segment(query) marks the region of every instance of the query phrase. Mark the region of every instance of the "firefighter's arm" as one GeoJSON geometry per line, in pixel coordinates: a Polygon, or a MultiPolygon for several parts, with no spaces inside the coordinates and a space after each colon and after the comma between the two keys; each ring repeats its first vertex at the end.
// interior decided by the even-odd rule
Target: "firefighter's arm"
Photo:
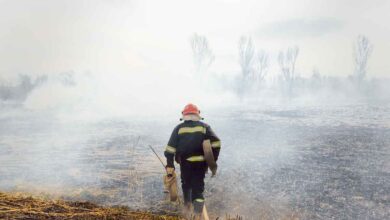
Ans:
{"type": "Polygon", "coordinates": [[[167,167],[175,168],[174,167],[174,158],[176,151],[178,139],[178,131],[177,126],[173,131],[171,135],[167,145],[165,149],[164,154],[167,160],[167,167]]]}
{"type": "Polygon", "coordinates": [[[215,133],[211,128],[210,126],[207,126],[206,133],[206,139],[209,139],[211,143],[213,153],[215,161],[219,160],[218,159],[219,154],[221,147],[221,141],[215,133]]]}

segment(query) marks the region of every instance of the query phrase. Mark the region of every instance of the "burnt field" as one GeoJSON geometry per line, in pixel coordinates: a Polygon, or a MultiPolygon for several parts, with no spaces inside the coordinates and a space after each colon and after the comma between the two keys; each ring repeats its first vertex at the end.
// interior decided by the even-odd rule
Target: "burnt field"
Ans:
{"type": "MultiPolygon", "coordinates": [[[[346,105],[329,107],[286,107],[274,106],[246,109],[238,108],[227,113],[210,113],[204,116],[222,140],[222,148],[217,178],[206,177],[206,203],[213,216],[233,215],[238,214],[247,218],[282,219],[290,218],[315,219],[390,219],[390,106],[346,105]]],[[[85,200],[104,205],[119,205],[161,214],[174,214],[179,212],[178,205],[166,202],[162,184],[163,169],[147,145],[153,145],[162,156],[164,147],[175,124],[179,122],[176,118],[157,119],[121,118],[88,121],[80,120],[60,119],[49,114],[22,110],[3,109],[0,118],[0,191],[25,192],[70,200],[85,200]]]]}

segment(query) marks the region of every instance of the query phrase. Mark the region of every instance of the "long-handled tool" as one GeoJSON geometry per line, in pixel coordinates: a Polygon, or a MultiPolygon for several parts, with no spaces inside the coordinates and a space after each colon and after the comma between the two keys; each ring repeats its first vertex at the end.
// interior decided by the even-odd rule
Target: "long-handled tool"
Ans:
{"type": "Polygon", "coordinates": [[[159,160],[161,163],[164,169],[165,170],[166,170],[166,166],[162,160],[151,145],[149,145],[149,147],[153,152],[159,160]]]}
{"type": "Polygon", "coordinates": [[[209,220],[209,216],[206,208],[206,205],[204,205],[203,210],[203,214],[204,220],[209,220]]]}

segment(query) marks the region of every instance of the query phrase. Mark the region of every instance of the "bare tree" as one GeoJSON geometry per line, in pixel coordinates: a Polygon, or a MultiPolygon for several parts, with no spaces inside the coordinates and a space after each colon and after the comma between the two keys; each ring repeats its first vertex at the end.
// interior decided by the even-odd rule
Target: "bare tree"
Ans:
{"type": "Polygon", "coordinates": [[[253,80],[253,70],[254,70],[253,66],[255,54],[255,50],[253,42],[251,38],[249,37],[242,36],[239,41],[238,46],[239,58],[239,62],[241,69],[241,77],[239,78],[238,87],[238,94],[242,97],[250,88],[252,84],[253,80]]]}
{"type": "Polygon", "coordinates": [[[372,44],[369,41],[367,37],[360,35],[357,40],[355,45],[354,52],[355,69],[354,72],[353,77],[356,82],[360,84],[364,79],[366,77],[367,71],[367,65],[368,59],[372,52],[373,48],[372,44]]]}
{"type": "Polygon", "coordinates": [[[197,73],[201,73],[207,70],[212,63],[214,62],[215,58],[215,57],[211,49],[210,49],[208,41],[206,37],[204,36],[199,35],[195,33],[196,34],[193,34],[190,40],[191,48],[192,48],[194,65],[197,73]]]}
{"type": "Polygon", "coordinates": [[[269,64],[268,53],[263,50],[259,50],[256,54],[254,44],[251,38],[249,37],[242,36],[239,41],[238,50],[239,48],[239,62],[241,69],[241,76],[239,86],[239,94],[243,96],[243,93],[248,91],[254,88],[261,83],[264,79],[268,71],[269,64]]]}
{"type": "Polygon", "coordinates": [[[312,92],[317,92],[317,91],[322,85],[322,77],[318,68],[316,67],[314,67],[312,71],[312,75],[310,79],[310,89],[312,89],[312,92]]]}
{"type": "Polygon", "coordinates": [[[248,80],[253,72],[253,62],[255,54],[255,50],[253,42],[251,38],[242,36],[239,41],[239,61],[243,78],[245,79],[243,80],[248,80]]]}
{"type": "Polygon", "coordinates": [[[258,83],[261,83],[264,79],[267,73],[268,73],[269,63],[269,57],[267,52],[263,50],[259,50],[257,53],[254,71],[254,75],[255,79],[258,83]]]}
{"type": "Polygon", "coordinates": [[[296,77],[295,68],[296,62],[299,52],[299,48],[296,46],[292,48],[288,48],[286,52],[280,51],[279,54],[278,58],[279,64],[281,71],[283,80],[287,83],[288,91],[289,95],[291,95],[292,89],[293,84],[296,77]]]}

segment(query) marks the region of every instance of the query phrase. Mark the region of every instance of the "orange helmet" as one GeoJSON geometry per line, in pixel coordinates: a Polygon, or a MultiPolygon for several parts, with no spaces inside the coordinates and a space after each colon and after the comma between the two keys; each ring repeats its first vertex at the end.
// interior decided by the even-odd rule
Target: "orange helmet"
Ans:
{"type": "Polygon", "coordinates": [[[194,114],[199,115],[200,113],[200,111],[196,105],[189,103],[191,104],[187,104],[184,108],[182,112],[182,115],[194,114]]]}

